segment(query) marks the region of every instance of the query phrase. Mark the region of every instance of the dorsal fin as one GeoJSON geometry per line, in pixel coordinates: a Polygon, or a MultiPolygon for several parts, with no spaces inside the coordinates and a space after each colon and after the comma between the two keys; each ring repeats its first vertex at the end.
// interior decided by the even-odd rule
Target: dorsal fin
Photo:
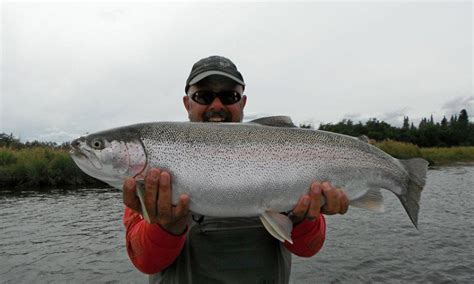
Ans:
{"type": "Polygon", "coordinates": [[[365,135],[361,135],[356,138],[359,139],[361,141],[368,143],[370,143],[369,137],[365,135]]]}
{"type": "Polygon", "coordinates": [[[296,127],[289,116],[271,116],[269,117],[262,117],[248,122],[251,123],[255,123],[268,126],[283,127],[296,127]]]}

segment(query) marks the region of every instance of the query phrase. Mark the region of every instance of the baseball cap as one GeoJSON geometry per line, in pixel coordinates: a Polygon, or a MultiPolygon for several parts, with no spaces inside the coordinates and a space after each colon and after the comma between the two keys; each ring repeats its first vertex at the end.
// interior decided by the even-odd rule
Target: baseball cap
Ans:
{"type": "Polygon", "coordinates": [[[194,64],[188,77],[186,84],[185,91],[187,91],[190,85],[193,85],[205,78],[212,75],[219,75],[227,77],[231,79],[240,85],[245,86],[244,80],[241,74],[237,69],[236,65],[229,59],[225,57],[219,56],[210,56],[199,60],[199,61],[194,64]]]}

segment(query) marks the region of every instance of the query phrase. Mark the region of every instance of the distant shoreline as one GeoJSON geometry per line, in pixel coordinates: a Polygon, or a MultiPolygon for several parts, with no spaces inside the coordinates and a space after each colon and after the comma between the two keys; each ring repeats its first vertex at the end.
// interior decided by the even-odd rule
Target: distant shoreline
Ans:
{"type": "MultiPolygon", "coordinates": [[[[42,189],[46,190],[55,189],[94,188],[106,188],[110,186],[83,173],[74,163],[67,150],[44,147],[36,147],[20,149],[13,149],[4,147],[0,147],[0,191],[10,191],[34,189],[42,189]]],[[[372,144],[398,159],[423,158],[430,162],[430,166],[435,168],[449,166],[463,165],[474,166],[474,146],[443,148],[420,148],[413,144],[389,140],[379,142],[370,142],[372,144]]]]}
{"type": "Polygon", "coordinates": [[[78,168],[70,156],[68,150],[41,146],[28,148],[16,149],[0,147],[0,190],[7,189],[49,188],[58,187],[104,187],[106,184],[87,175],[78,168]]]}
{"type": "Polygon", "coordinates": [[[399,159],[422,158],[426,160],[430,163],[430,166],[447,166],[456,163],[474,163],[474,146],[437,147],[421,148],[413,144],[390,140],[385,140],[385,141],[370,143],[381,149],[392,156],[399,159]]]}

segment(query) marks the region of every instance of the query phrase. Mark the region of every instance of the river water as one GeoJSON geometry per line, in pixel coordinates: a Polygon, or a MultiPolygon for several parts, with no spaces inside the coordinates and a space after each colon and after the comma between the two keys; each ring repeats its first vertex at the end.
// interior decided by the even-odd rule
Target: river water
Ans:
{"type": "MultiPolygon", "coordinates": [[[[419,232],[414,228],[397,198],[390,193],[384,193],[386,212],[382,214],[373,213],[362,209],[351,208],[345,216],[327,216],[327,239],[322,251],[312,258],[293,258],[291,283],[359,283],[376,282],[405,283],[474,283],[474,166],[453,166],[429,170],[427,185],[423,193],[419,221],[419,232]]],[[[96,283],[110,282],[131,283],[147,283],[147,277],[134,269],[127,257],[124,242],[124,230],[121,220],[123,210],[121,191],[114,189],[82,189],[78,190],[55,190],[45,191],[0,192],[0,283],[7,283],[79,283],[87,282],[96,283]]]]}

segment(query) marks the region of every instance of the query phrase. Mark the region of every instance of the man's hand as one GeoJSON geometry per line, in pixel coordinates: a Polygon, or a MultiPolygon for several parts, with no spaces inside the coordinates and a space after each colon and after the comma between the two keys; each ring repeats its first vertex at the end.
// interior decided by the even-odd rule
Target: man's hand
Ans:
{"type": "Polygon", "coordinates": [[[310,220],[314,220],[319,218],[320,213],[331,215],[336,214],[345,214],[348,209],[349,201],[345,193],[341,189],[333,187],[329,182],[325,182],[321,183],[317,182],[313,182],[311,185],[309,194],[303,195],[296,206],[292,211],[291,218],[294,224],[301,222],[305,218],[310,220]],[[323,207],[320,206],[322,196],[324,196],[326,201],[323,207]]]}
{"type": "MultiPolygon", "coordinates": [[[[187,218],[189,211],[189,197],[184,194],[180,196],[178,204],[175,206],[172,205],[171,179],[170,174],[166,172],[161,172],[158,168],[149,170],[145,179],[145,190],[144,203],[151,222],[159,224],[162,228],[170,233],[177,235],[183,233],[186,228],[187,222],[187,218]]],[[[134,178],[129,178],[124,182],[123,193],[123,201],[126,206],[140,213],[142,212],[140,202],[136,194],[136,182],[134,178]]]]}

